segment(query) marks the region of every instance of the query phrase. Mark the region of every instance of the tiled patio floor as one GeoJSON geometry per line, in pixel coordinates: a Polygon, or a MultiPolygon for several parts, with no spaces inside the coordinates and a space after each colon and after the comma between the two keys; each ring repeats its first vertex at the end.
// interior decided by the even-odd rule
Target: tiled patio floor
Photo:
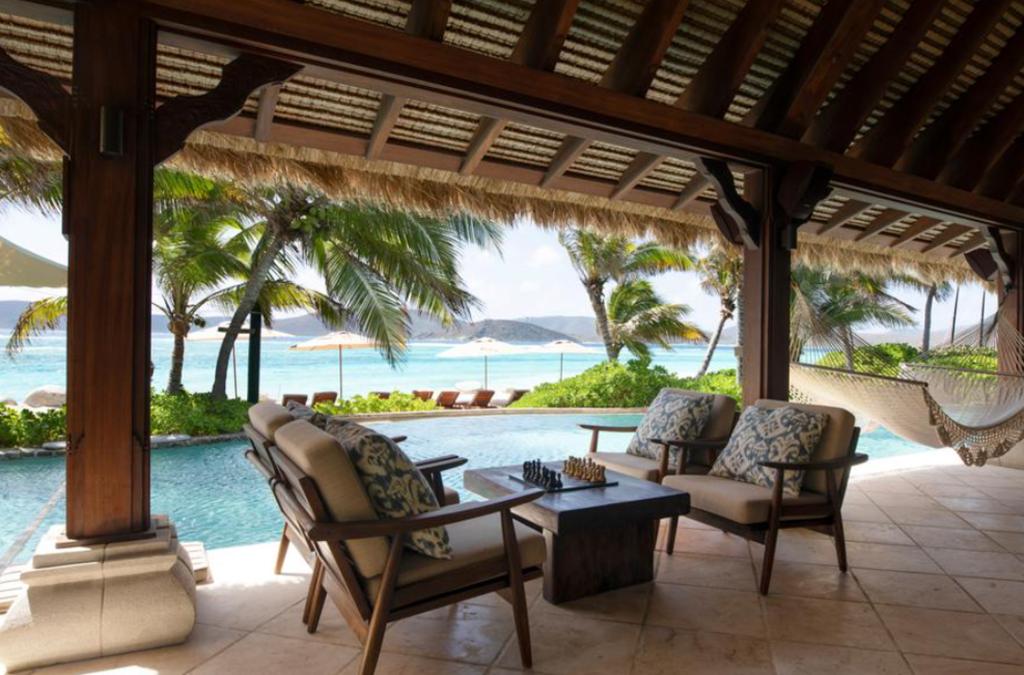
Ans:
{"type": "MultiPolygon", "coordinates": [[[[889,474],[857,476],[848,493],[846,511],[851,574],[837,572],[831,539],[802,530],[783,534],[770,596],[762,597],[754,591],[762,547],[684,520],[675,556],[659,555],[657,581],[555,608],[541,599],[537,582],[529,586],[535,672],[555,674],[763,673],[794,674],[892,673],[998,675],[1024,672],[1024,471],[990,467],[974,469],[949,464],[889,474]]],[[[329,603],[319,634],[307,635],[298,617],[307,580],[299,556],[290,556],[286,575],[271,575],[274,544],[210,551],[213,582],[199,588],[199,625],[186,645],[34,671],[37,675],[63,673],[284,673],[288,675],[349,673],[355,670],[360,647],[329,603]]],[[[393,624],[386,636],[379,673],[436,674],[511,673],[519,670],[510,606],[493,596],[393,624]]]]}

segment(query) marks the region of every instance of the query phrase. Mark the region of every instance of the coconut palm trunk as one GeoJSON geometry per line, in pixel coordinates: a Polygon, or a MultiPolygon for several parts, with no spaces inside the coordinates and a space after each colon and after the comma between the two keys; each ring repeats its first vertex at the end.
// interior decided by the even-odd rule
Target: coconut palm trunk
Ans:
{"type": "Polygon", "coordinates": [[[932,283],[927,292],[923,316],[923,324],[922,345],[921,350],[924,355],[929,353],[930,349],[932,326],[932,316],[933,306],[937,292],[937,286],[932,283]]]}
{"type": "Polygon", "coordinates": [[[185,350],[185,341],[190,327],[183,320],[177,319],[169,322],[168,327],[173,337],[173,343],[171,357],[170,370],[167,387],[167,394],[177,394],[183,391],[182,379],[185,350]]]}
{"type": "Polygon", "coordinates": [[[852,329],[848,326],[844,326],[841,331],[841,337],[843,350],[847,368],[851,372],[855,370],[855,356],[852,329]]]}
{"type": "Polygon", "coordinates": [[[707,349],[700,368],[697,373],[696,377],[702,377],[707,373],[714,354],[716,350],[726,323],[733,315],[732,311],[723,306],[720,315],[720,319],[709,341],[707,349]]]}
{"type": "Polygon", "coordinates": [[[228,325],[218,354],[213,385],[211,393],[214,399],[225,399],[228,373],[231,355],[237,339],[246,320],[256,305],[265,284],[275,263],[285,244],[284,238],[278,235],[273,227],[268,227],[259,248],[260,256],[249,277],[246,282],[242,296],[228,325]]]}
{"type": "Polygon", "coordinates": [[[613,343],[603,292],[603,284],[596,282],[590,282],[585,285],[588,297],[595,315],[595,322],[597,331],[605,347],[609,361],[617,361],[622,348],[613,343]]]}

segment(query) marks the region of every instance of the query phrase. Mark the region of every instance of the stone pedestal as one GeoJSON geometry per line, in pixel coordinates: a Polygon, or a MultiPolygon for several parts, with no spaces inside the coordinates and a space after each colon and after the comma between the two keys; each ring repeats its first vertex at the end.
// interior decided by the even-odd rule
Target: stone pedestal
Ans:
{"type": "Polygon", "coordinates": [[[63,539],[63,526],[55,526],[44,536],[21,579],[27,588],[0,623],[0,664],[12,671],[181,643],[188,637],[195,622],[195,587],[189,558],[166,517],[154,516],[151,531],[144,537],[128,541],[67,547],[58,545],[63,539]]]}

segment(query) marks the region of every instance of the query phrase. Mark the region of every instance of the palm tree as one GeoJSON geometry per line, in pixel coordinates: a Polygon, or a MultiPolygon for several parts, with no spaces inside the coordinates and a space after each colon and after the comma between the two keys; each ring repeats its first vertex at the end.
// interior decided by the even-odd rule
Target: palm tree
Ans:
{"type": "Polygon", "coordinates": [[[410,306],[447,324],[467,317],[477,301],[465,288],[457,267],[461,252],[467,243],[483,247],[500,245],[501,231],[497,225],[468,217],[432,218],[356,203],[334,203],[318,192],[287,186],[252,190],[248,204],[258,239],[253,251],[249,278],[236,294],[237,303],[218,356],[212,392],[215,397],[225,398],[230,354],[242,326],[266,288],[274,288],[273,277],[286,278],[302,264],[322,275],[330,300],[338,306],[332,325],[352,320],[377,343],[382,354],[394,365],[404,352],[410,324],[408,310],[410,306]]]}
{"type": "Polygon", "coordinates": [[[632,279],[616,285],[609,297],[606,313],[610,342],[606,345],[611,362],[616,360],[624,347],[641,359],[650,359],[649,343],[654,343],[666,348],[671,348],[671,343],[680,340],[694,341],[706,339],[706,335],[696,326],[683,320],[692,310],[686,305],[666,303],[656,292],[648,280],[632,279]]]}
{"type": "Polygon", "coordinates": [[[696,377],[701,377],[706,374],[726,323],[734,317],[738,306],[742,267],[742,257],[732,249],[723,245],[716,245],[709,254],[698,261],[697,266],[701,287],[706,293],[719,295],[720,303],[720,314],[719,321],[709,341],[705,355],[696,377]]]}
{"type": "Polygon", "coordinates": [[[586,229],[574,229],[559,233],[559,241],[568,253],[571,261],[586,291],[595,315],[596,328],[605,346],[609,360],[616,361],[622,346],[612,333],[605,297],[606,286],[612,282],[622,285],[648,275],[658,274],[673,270],[687,270],[693,268],[693,262],[687,253],[655,243],[636,243],[625,237],[617,236],[603,236],[586,229]]]}

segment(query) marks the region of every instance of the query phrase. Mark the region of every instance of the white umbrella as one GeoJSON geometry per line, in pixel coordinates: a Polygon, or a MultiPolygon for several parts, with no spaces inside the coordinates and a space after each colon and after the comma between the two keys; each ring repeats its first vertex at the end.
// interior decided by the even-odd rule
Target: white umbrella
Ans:
{"type": "Polygon", "coordinates": [[[314,338],[290,347],[291,350],[317,351],[322,350],[337,350],[339,362],[339,399],[343,397],[343,350],[348,349],[369,349],[377,347],[377,342],[370,338],[360,334],[344,331],[338,331],[314,338]]]}
{"type": "Polygon", "coordinates": [[[560,339],[547,343],[540,347],[539,351],[546,353],[558,353],[560,356],[560,370],[559,381],[562,381],[564,368],[564,354],[594,354],[599,353],[599,350],[585,346],[571,340],[560,339]]]}
{"type": "Polygon", "coordinates": [[[51,287],[58,288],[67,286],[67,271],[66,267],[18,246],[0,237],[0,286],[51,287]]]}
{"type": "Polygon", "coordinates": [[[442,358],[459,358],[484,357],[484,389],[488,387],[488,356],[494,356],[527,353],[527,349],[487,337],[481,337],[459,345],[438,354],[442,358]]]}

